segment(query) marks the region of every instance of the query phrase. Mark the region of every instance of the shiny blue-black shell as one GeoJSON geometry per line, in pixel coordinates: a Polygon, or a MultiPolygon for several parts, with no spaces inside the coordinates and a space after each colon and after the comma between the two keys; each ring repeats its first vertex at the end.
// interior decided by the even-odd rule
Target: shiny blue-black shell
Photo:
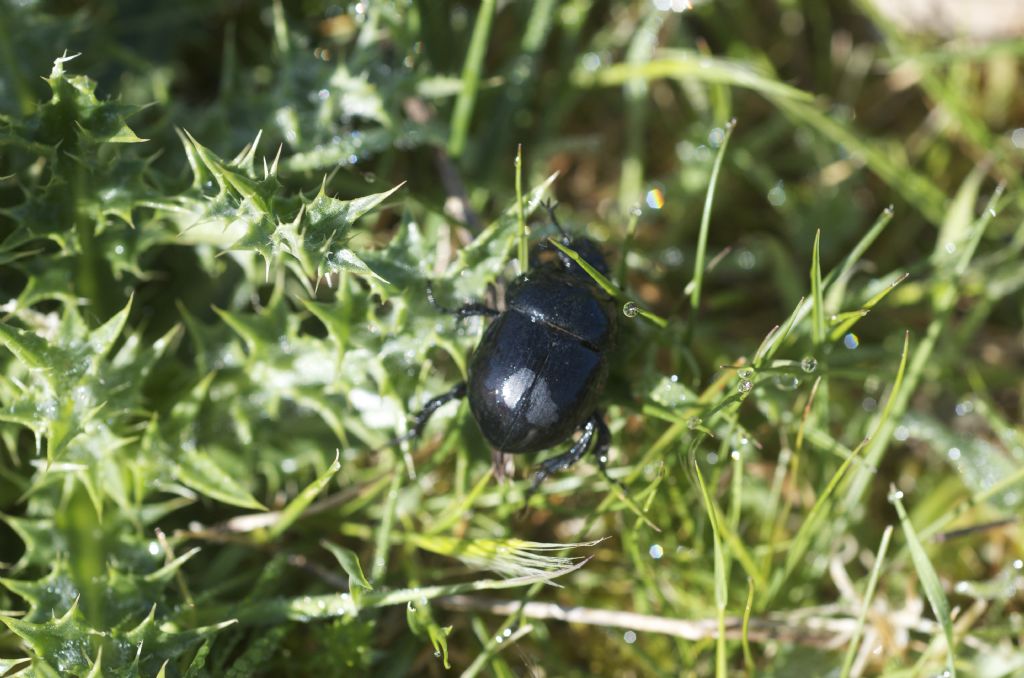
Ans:
{"type": "MultiPolygon", "coordinates": [[[[595,412],[608,373],[609,355],[616,341],[617,304],[578,266],[557,257],[549,262],[534,261],[531,270],[515,279],[506,292],[506,309],[489,324],[470,361],[467,395],[472,413],[486,439],[498,450],[508,453],[530,453],[546,449],[567,440],[595,412]]],[[[608,268],[592,241],[580,238],[570,243],[596,268],[606,274],[608,268]]]]}

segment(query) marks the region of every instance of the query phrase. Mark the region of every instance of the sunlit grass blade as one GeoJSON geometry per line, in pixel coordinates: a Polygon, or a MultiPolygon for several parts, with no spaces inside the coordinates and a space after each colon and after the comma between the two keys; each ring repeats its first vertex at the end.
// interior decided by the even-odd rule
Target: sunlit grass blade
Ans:
{"type": "Polygon", "coordinates": [[[820,348],[824,341],[825,335],[825,316],[820,258],[820,239],[821,233],[820,229],[816,232],[813,246],[810,278],[812,313],[812,339],[816,350],[820,348]]]}
{"type": "Polygon", "coordinates": [[[276,522],[267,530],[266,539],[271,541],[279,537],[298,520],[302,514],[331,481],[340,469],[340,452],[338,452],[330,466],[294,498],[287,505],[280,513],[276,522]]]}
{"type": "Polygon", "coordinates": [[[718,514],[713,500],[706,485],[698,463],[693,459],[693,466],[712,530],[714,570],[714,590],[717,618],[716,658],[715,663],[717,678],[723,678],[727,675],[725,627],[725,612],[728,602],[728,583],[726,579],[725,563],[720,534],[720,526],[718,514]]]}
{"type": "Polygon", "coordinates": [[[711,171],[703,208],[695,256],[693,276],[693,287],[690,295],[691,319],[687,326],[688,337],[692,337],[692,333],[696,323],[702,295],[708,234],[710,227],[710,219],[716,186],[726,149],[729,141],[736,126],[736,120],[730,120],[725,126],[725,132],[721,143],[717,151],[711,171]]]}
{"type": "Polygon", "coordinates": [[[594,268],[575,251],[553,238],[549,238],[548,242],[567,255],[572,261],[578,265],[609,295],[621,303],[631,304],[632,312],[627,315],[638,315],[663,328],[667,326],[667,320],[645,309],[640,308],[634,301],[630,300],[602,274],[594,268]]]}
{"type": "Polygon", "coordinates": [[[641,77],[648,80],[661,78],[682,79],[695,79],[705,82],[736,86],[757,91],[767,96],[808,102],[813,98],[811,94],[783,83],[771,76],[757,72],[749,64],[739,61],[707,56],[689,50],[660,50],[655,58],[642,63],[623,63],[613,64],[593,72],[581,69],[573,73],[573,80],[581,87],[618,86],[633,78],[641,77]]]}
{"type": "MultiPolygon", "coordinates": [[[[907,369],[907,386],[894,396],[894,400],[890,403],[892,416],[881,423],[864,456],[866,465],[851,482],[850,488],[844,500],[844,508],[849,511],[862,500],[872,476],[867,469],[876,468],[888,448],[897,420],[903,415],[910,403],[910,397],[917,388],[932,357],[940,337],[950,321],[950,315],[961,293],[954,281],[963,276],[971,262],[975,251],[995,214],[995,207],[1002,195],[1003,189],[1001,185],[996,188],[980,216],[973,221],[973,226],[966,230],[963,226],[949,227],[949,232],[965,232],[969,234],[966,242],[955,250],[957,256],[951,266],[947,263],[935,271],[939,279],[932,287],[933,292],[931,303],[933,315],[924,337],[918,345],[907,369]]],[[[968,178],[965,190],[973,190],[968,178]]],[[[969,218],[968,214],[960,218],[969,218]]]]}
{"type": "Polygon", "coordinates": [[[517,145],[517,152],[514,163],[515,167],[515,183],[517,215],[519,232],[517,256],[521,273],[529,270],[529,255],[528,234],[524,210],[522,188],[522,144],[517,145]]]}
{"type": "Polygon", "coordinates": [[[858,311],[849,312],[844,318],[842,313],[836,318],[840,321],[834,326],[829,334],[829,341],[837,341],[847,333],[881,301],[891,292],[910,276],[905,272],[887,285],[880,291],[867,300],[858,311]]]}
{"type": "Polygon", "coordinates": [[[858,650],[860,639],[863,633],[863,628],[873,600],[874,595],[890,540],[894,529],[890,524],[885,529],[869,575],[868,583],[864,592],[861,609],[857,621],[857,625],[852,636],[848,642],[848,646],[841,671],[841,678],[846,678],[849,674],[858,650]]]}
{"type": "Polygon", "coordinates": [[[754,584],[752,579],[748,579],[748,594],[744,609],[742,624],[742,638],[741,640],[745,666],[749,675],[754,675],[754,669],[755,665],[749,642],[749,627],[750,617],[752,612],[755,589],[754,584]]]}
{"type": "Polygon", "coordinates": [[[812,542],[818,535],[831,504],[832,498],[851,465],[865,448],[870,440],[878,435],[888,421],[902,388],[909,349],[909,332],[905,336],[899,367],[885,407],[878,424],[872,434],[858,445],[841,465],[817,499],[794,537],[783,568],[773,580],[768,599],[774,599],[784,583],[792,574],[810,547],[812,542]]]}
{"type": "Polygon", "coordinates": [[[890,494],[890,500],[895,505],[915,569],[931,608],[945,635],[947,646],[947,670],[951,678],[955,678],[956,672],[954,657],[954,640],[950,606],[933,565],[922,545],[901,501],[901,493],[893,488],[890,494]]]}
{"type": "Polygon", "coordinates": [[[561,569],[505,579],[486,579],[460,583],[424,586],[386,591],[373,590],[365,593],[360,604],[356,604],[351,595],[347,593],[306,596],[260,600],[240,606],[236,604],[219,607],[209,606],[203,609],[203,618],[218,619],[231,618],[246,626],[260,626],[277,624],[287,621],[307,623],[318,620],[357,615],[362,610],[414,603],[446,596],[484,591],[516,588],[551,581],[569,574],[583,567],[590,559],[586,558],[561,569]]]}

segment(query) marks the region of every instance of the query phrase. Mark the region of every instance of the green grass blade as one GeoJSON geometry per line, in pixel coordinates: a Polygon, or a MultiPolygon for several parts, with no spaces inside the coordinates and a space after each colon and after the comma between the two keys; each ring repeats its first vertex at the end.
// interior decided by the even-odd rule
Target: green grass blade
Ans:
{"type": "Polygon", "coordinates": [[[863,601],[855,630],[848,643],[848,647],[841,670],[841,678],[847,678],[856,655],[863,629],[872,601],[887,550],[894,528],[889,524],[884,531],[869,577],[866,589],[863,595],[863,601]]]}
{"type": "Polygon", "coordinates": [[[529,268],[529,255],[528,234],[524,210],[522,187],[522,144],[517,145],[517,153],[515,159],[515,182],[518,228],[519,229],[518,250],[517,256],[521,273],[526,272],[529,268]]]}
{"type": "Polygon", "coordinates": [[[947,644],[947,670],[952,678],[956,676],[954,657],[954,640],[950,606],[933,565],[923,547],[901,501],[902,493],[893,489],[890,494],[890,499],[895,505],[906,540],[909,551],[920,581],[933,612],[945,635],[947,644]]]}
{"type": "Polygon", "coordinates": [[[693,286],[690,297],[691,312],[695,315],[687,326],[692,337],[692,331],[700,305],[705,269],[705,262],[711,211],[718,178],[727,146],[736,125],[735,120],[731,120],[725,126],[725,133],[714,160],[704,203],[696,250],[693,277],[693,286]]]}
{"type": "Polygon", "coordinates": [[[825,315],[821,269],[820,264],[820,239],[821,233],[820,228],[816,233],[813,246],[811,271],[810,276],[812,315],[812,339],[816,350],[820,350],[825,338],[825,315]]]}
{"type": "Polygon", "coordinates": [[[645,309],[640,308],[636,303],[630,300],[603,275],[587,262],[576,252],[553,238],[549,238],[550,243],[568,256],[573,262],[577,264],[610,296],[621,302],[631,305],[632,315],[638,315],[663,328],[667,327],[667,320],[645,309]]]}
{"type": "Polygon", "coordinates": [[[623,63],[613,64],[592,73],[582,69],[573,73],[573,82],[582,87],[596,87],[619,86],[634,78],[641,77],[648,80],[666,78],[681,80],[694,79],[704,82],[729,85],[750,89],[770,97],[808,102],[812,100],[812,94],[783,83],[771,76],[757,72],[747,64],[739,61],[701,55],[696,52],[681,50],[661,50],[656,58],[640,63],[623,63]]]}
{"type": "Polygon", "coordinates": [[[270,528],[267,532],[266,539],[271,542],[281,536],[302,514],[331,481],[341,468],[340,461],[340,453],[337,453],[335,459],[326,470],[322,473],[309,485],[305,488],[281,511],[277,521],[270,528]]]}
{"type": "Polygon", "coordinates": [[[464,151],[475,104],[493,18],[495,11],[496,0],[482,0],[463,67],[462,76],[462,87],[456,100],[452,116],[451,129],[448,146],[448,154],[455,158],[460,157],[464,151]]]}
{"type": "Polygon", "coordinates": [[[872,435],[857,446],[832,477],[825,489],[817,499],[794,538],[788,553],[784,568],[772,583],[769,599],[774,599],[783,584],[795,570],[810,547],[813,539],[817,536],[831,503],[831,499],[851,465],[872,438],[878,435],[888,420],[901,391],[907,364],[907,357],[909,350],[909,331],[905,336],[899,367],[890,395],[877,426],[872,435]]]}
{"type": "Polygon", "coordinates": [[[727,676],[725,628],[725,612],[728,600],[728,583],[726,579],[725,562],[720,533],[719,517],[713,500],[706,485],[698,464],[694,458],[693,466],[712,530],[714,567],[714,584],[718,631],[716,642],[716,677],[721,678],[727,676]]]}

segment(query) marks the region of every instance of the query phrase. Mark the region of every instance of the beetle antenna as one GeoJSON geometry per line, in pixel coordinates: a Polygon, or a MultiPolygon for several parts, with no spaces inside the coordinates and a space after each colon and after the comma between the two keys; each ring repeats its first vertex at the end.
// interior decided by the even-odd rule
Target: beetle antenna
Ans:
{"type": "Polygon", "coordinates": [[[569,235],[560,224],[555,213],[558,204],[555,200],[547,199],[540,204],[548,213],[550,219],[553,224],[561,234],[563,239],[563,243],[567,244],[571,241],[571,237],[569,235]]]}

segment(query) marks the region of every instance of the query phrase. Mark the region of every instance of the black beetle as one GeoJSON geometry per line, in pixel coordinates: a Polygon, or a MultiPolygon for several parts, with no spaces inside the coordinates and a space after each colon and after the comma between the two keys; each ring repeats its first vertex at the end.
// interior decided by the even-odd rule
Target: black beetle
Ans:
{"type": "MultiPolygon", "coordinates": [[[[597,406],[609,369],[609,352],[613,349],[617,330],[617,305],[580,266],[559,250],[556,256],[542,260],[543,252],[555,249],[546,241],[532,247],[529,270],[514,280],[506,291],[506,311],[500,312],[479,302],[450,310],[438,304],[429,285],[426,292],[433,306],[460,319],[478,315],[494,317],[472,355],[468,369],[469,380],[428,401],[415,417],[409,432],[400,439],[418,438],[431,415],[445,403],[468,395],[470,408],[485,438],[499,453],[534,453],[567,441],[578,429],[583,432],[567,452],[542,462],[534,477],[530,493],[549,475],[569,467],[583,456],[596,436],[594,450],[603,471],[611,435],[597,406]]],[[[569,237],[554,218],[553,206],[547,205],[552,221],[561,233],[561,243],[574,250],[595,269],[607,276],[610,270],[596,243],[587,237],[569,237]]]]}

